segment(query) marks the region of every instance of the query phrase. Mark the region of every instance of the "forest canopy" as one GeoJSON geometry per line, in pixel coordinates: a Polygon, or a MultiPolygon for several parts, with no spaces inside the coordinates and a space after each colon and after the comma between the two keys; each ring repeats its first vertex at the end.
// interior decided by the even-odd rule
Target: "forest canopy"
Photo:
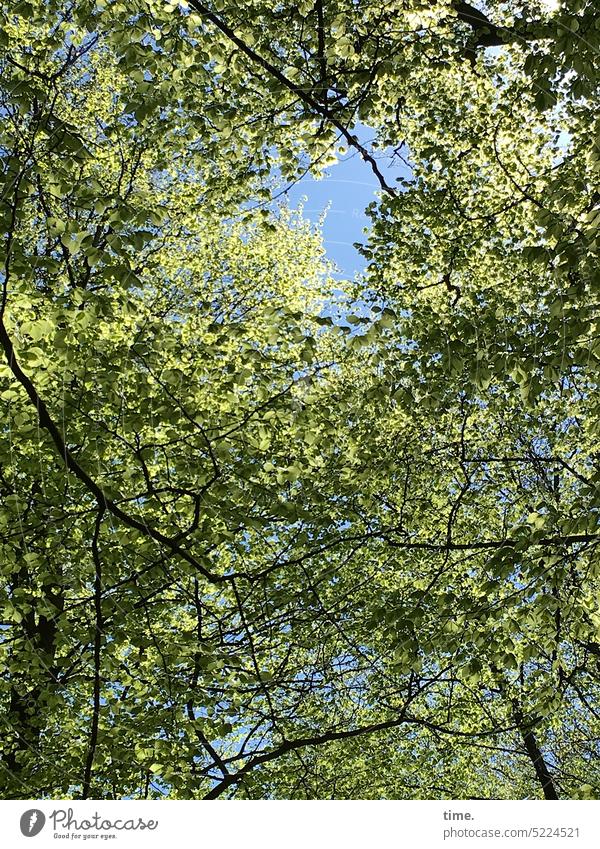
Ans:
{"type": "Polygon", "coordinates": [[[0,349],[0,794],[3,798],[600,799],[599,408],[600,340],[600,126],[598,60],[600,21],[594,0],[484,2],[389,0],[279,2],[214,0],[0,0],[0,349]],[[341,282],[325,252],[320,227],[285,200],[291,185],[321,174],[349,150],[380,187],[363,243],[364,272],[341,282]]]}

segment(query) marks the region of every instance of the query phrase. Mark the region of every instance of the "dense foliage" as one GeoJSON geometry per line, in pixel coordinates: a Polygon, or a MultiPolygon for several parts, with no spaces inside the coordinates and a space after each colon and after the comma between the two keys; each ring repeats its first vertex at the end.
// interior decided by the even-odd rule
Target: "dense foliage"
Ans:
{"type": "Polygon", "coordinates": [[[1,303],[0,428],[0,788],[4,798],[595,798],[600,795],[599,418],[600,329],[600,164],[597,61],[600,25],[593,0],[572,0],[559,7],[515,0],[473,6],[460,0],[328,2],[102,0],[0,2],[1,303]],[[284,203],[289,184],[332,164],[343,149],[354,149],[382,187],[363,251],[367,271],[355,281],[335,282],[316,227],[284,203]]]}

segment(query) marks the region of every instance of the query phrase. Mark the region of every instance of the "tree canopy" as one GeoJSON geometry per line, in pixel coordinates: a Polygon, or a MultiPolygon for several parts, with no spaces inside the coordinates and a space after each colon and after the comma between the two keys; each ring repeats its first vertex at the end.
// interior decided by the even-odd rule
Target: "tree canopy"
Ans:
{"type": "Polygon", "coordinates": [[[181,0],[0,0],[0,163],[1,167],[0,434],[0,792],[4,798],[599,798],[600,662],[599,554],[600,178],[598,53],[600,22],[593,0],[467,3],[457,0],[373,2],[181,0]],[[354,280],[336,280],[318,226],[285,202],[290,185],[331,166],[344,150],[353,150],[381,187],[361,249],[366,270],[354,280]]]}

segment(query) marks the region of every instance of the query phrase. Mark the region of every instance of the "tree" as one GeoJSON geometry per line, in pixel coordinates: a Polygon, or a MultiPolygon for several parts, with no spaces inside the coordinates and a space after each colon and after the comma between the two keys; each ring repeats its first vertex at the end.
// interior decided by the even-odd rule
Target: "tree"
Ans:
{"type": "Polygon", "coordinates": [[[598,88],[592,65],[598,37],[591,3],[561,8],[427,4],[295,5],[122,2],[39,2],[2,6],[3,207],[2,398],[8,409],[0,450],[3,580],[1,645],[5,666],[0,707],[4,796],[118,797],[460,798],[587,797],[598,794],[598,499],[596,462],[598,157],[592,144],[598,88]],[[340,145],[353,147],[381,182],[381,200],[373,209],[365,279],[334,287],[317,230],[274,200],[292,181],[333,162],[340,145]],[[385,162],[410,161],[412,178],[399,183],[385,162]],[[355,124],[372,127],[372,144],[355,124]]]}

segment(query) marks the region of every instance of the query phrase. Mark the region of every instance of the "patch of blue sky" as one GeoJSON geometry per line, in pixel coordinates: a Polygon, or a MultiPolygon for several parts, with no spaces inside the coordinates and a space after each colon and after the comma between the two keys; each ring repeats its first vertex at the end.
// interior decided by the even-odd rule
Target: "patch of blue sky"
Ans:
{"type": "MultiPolygon", "coordinates": [[[[285,200],[290,208],[303,207],[303,217],[315,223],[321,221],[324,246],[327,256],[336,266],[335,276],[341,280],[353,279],[365,270],[366,260],[355,247],[356,243],[367,243],[370,220],[366,211],[368,206],[379,199],[381,188],[380,183],[370,167],[355,149],[339,157],[337,163],[326,168],[321,179],[308,175],[286,189],[285,200]]],[[[352,129],[359,140],[378,160],[379,166],[390,185],[394,185],[397,179],[407,176],[407,168],[398,165],[399,160],[391,156],[392,151],[377,151],[373,149],[374,131],[360,124],[352,129]]]]}
{"type": "Polygon", "coordinates": [[[304,216],[312,221],[322,220],[323,241],[327,257],[335,263],[336,269],[335,275],[341,279],[352,279],[364,270],[365,261],[355,246],[356,242],[365,242],[369,221],[366,211],[368,205],[377,200],[379,185],[373,174],[357,153],[351,153],[339,159],[337,164],[327,169],[321,180],[308,176],[288,190],[287,201],[292,208],[302,205],[304,216]]]}

